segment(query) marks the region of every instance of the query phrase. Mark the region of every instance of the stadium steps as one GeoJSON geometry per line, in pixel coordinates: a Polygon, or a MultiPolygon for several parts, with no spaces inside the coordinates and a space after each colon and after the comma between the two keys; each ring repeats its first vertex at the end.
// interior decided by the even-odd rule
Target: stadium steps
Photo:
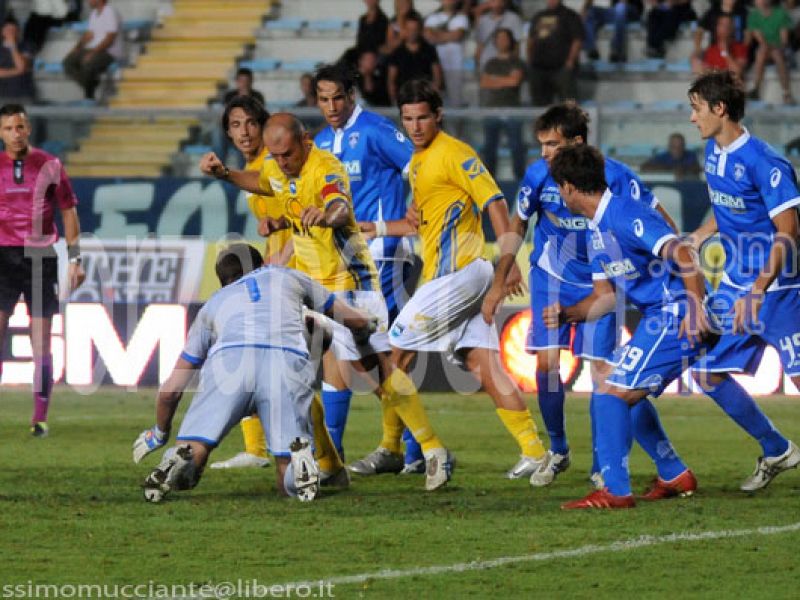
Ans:
{"type": "MultiPolygon", "coordinates": [[[[116,93],[108,102],[111,108],[127,109],[148,108],[204,108],[227,82],[236,62],[255,42],[255,35],[273,8],[274,0],[241,0],[222,4],[216,0],[173,0],[171,10],[164,12],[159,26],[152,29],[150,38],[143,52],[132,66],[121,71],[117,82],[116,93]]],[[[157,177],[167,172],[182,144],[191,137],[190,129],[196,122],[184,119],[154,121],[149,119],[133,120],[106,119],[93,124],[87,137],[79,143],[79,150],[67,154],[66,161],[72,174],[87,176],[157,177]],[[125,140],[125,150],[119,148],[119,140],[125,140]]]]}

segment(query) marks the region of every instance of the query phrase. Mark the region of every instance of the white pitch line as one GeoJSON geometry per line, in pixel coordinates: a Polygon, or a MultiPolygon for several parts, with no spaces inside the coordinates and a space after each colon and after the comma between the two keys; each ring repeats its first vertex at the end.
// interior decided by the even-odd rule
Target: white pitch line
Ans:
{"type": "Polygon", "coordinates": [[[540,562],[558,559],[581,557],[589,555],[626,551],[645,547],[682,542],[693,542],[733,538],[775,535],[800,531],[800,522],[781,526],[767,526],[749,529],[712,531],[697,533],[675,533],[658,536],[646,535],[636,538],[598,545],[586,545],[572,549],[505,557],[489,560],[396,570],[388,569],[368,573],[336,577],[326,579],[282,584],[285,590],[288,586],[311,586],[329,583],[335,585],[361,583],[371,580],[401,579],[423,575],[435,575],[485,570],[511,564],[530,562],[540,562]]]}

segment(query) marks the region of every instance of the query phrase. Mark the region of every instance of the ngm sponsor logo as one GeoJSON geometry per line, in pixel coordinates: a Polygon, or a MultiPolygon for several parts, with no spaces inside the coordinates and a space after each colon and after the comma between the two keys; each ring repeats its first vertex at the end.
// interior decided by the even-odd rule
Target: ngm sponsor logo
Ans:
{"type": "Polygon", "coordinates": [[[608,262],[601,262],[602,268],[606,275],[612,278],[619,277],[636,278],[638,275],[636,268],[630,259],[626,258],[621,260],[608,262]]]}
{"type": "Polygon", "coordinates": [[[343,161],[343,165],[348,175],[352,179],[360,179],[361,175],[361,164],[360,160],[352,160],[350,161],[343,161]]]}
{"type": "Polygon", "coordinates": [[[746,209],[744,200],[742,197],[729,194],[712,189],[710,192],[710,200],[712,204],[738,211],[745,211],[746,209]]]}

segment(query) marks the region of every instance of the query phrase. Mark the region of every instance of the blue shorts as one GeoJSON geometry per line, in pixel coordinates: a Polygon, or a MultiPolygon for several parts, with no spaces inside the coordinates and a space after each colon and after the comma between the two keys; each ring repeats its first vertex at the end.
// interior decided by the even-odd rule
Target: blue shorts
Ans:
{"type": "Polygon", "coordinates": [[[419,274],[419,269],[414,270],[414,262],[402,260],[376,260],[375,262],[379,277],[381,290],[385,300],[388,312],[390,324],[394,321],[416,286],[416,280],[419,274]],[[413,285],[410,281],[414,277],[413,285]]]}
{"type": "Polygon", "coordinates": [[[531,267],[529,279],[532,318],[525,349],[530,353],[551,348],[570,348],[574,356],[589,359],[611,360],[616,346],[619,340],[619,330],[615,313],[610,313],[595,321],[573,324],[562,324],[556,329],[545,328],[542,317],[544,308],[557,302],[563,306],[572,306],[592,293],[592,287],[583,287],[567,283],[557,279],[538,267],[531,267]],[[574,338],[570,339],[574,328],[574,338]]]}
{"type": "Polygon", "coordinates": [[[672,311],[659,307],[643,315],[630,341],[616,352],[612,364],[615,368],[605,382],[620,388],[629,389],[647,389],[653,397],[660,395],[669,384],[697,361],[706,357],[712,344],[698,344],[691,348],[685,337],[678,337],[678,329],[683,316],[677,305],[673,305],[676,309],[672,311]]]}
{"type": "Polygon", "coordinates": [[[716,345],[702,364],[695,365],[694,370],[704,372],[730,372],[754,374],[760,364],[766,345],[773,346],[778,352],[786,375],[791,377],[800,375],[800,289],[792,288],[767,292],[759,314],[759,325],[753,333],[731,334],[734,302],[746,292],[722,283],[719,288],[709,299],[709,306],[722,324],[724,333],[716,345]]]}

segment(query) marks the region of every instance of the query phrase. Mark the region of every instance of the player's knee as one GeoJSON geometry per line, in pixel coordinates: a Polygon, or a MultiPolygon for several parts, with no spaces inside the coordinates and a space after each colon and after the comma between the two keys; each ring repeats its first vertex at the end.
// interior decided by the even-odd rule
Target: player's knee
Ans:
{"type": "Polygon", "coordinates": [[[537,352],[537,364],[536,369],[538,374],[548,374],[554,371],[558,371],[560,366],[559,361],[561,352],[555,353],[548,351],[537,352]]]}

